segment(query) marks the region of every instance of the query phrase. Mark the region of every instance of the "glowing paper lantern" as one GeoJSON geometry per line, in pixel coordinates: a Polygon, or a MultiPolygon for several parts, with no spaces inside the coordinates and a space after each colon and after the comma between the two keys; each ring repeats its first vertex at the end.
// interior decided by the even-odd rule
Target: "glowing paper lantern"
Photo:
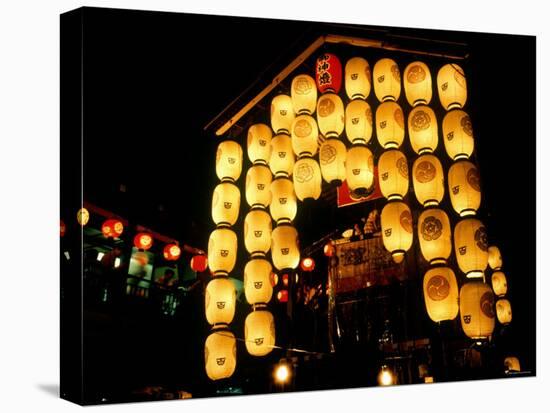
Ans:
{"type": "Polygon", "coordinates": [[[471,120],[468,114],[461,110],[452,110],[445,115],[442,124],[442,134],[446,152],[451,159],[456,160],[469,158],[472,154],[474,149],[474,134],[471,120]]]}
{"type": "Polygon", "coordinates": [[[319,134],[317,124],[314,118],[309,115],[298,115],[292,123],[292,145],[294,153],[298,156],[306,155],[311,156],[315,155],[317,153],[318,145],[318,138],[319,134]]]}
{"type": "Polygon", "coordinates": [[[491,335],[495,326],[494,296],[489,286],[481,282],[470,282],[463,285],[460,291],[460,312],[462,329],[467,336],[473,339],[485,339],[491,335]]]}
{"type": "Polygon", "coordinates": [[[117,238],[121,236],[123,232],[124,227],[121,221],[117,219],[107,219],[102,225],[102,232],[105,237],[110,238],[117,238]]]}
{"type": "Polygon", "coordinates": [[[315,262],[312,258],[308,257],[301,260],[300,267],[304,272],[310,272],[314,270],[315,266],[315,262]]]}
{"type": "Polygon", "coordinates": [[[205,347],[204,351],[205,357],[205,369],[208,377],[212,380],[218,380],[231,377],[235,370],[236,366],[236,361],[237,349],[236,340],[232,332],[225,330],[216,330],[209,335],[205,343],[205,347]]]}
{"type": "Polygon", "coordinates": [[[244,222],[244,239],[245,247],[251,255],[264,255],[269,251],[271,244],[272,221],[270,215],[265,210],[259,209],[252,209],[246,216],[244,222]]]}
{"type": "Polygon", "coordinates": [[[391,200],[402,199],[407,194],[409,186],[409,174],[407,160],[405,156],[401,151],[395,149],[391,149],[383,152],[380,157],[378,163],[378,180],[382,194],[386,199],[391,200]]]}
{"type": "Polygon", "coordinates": [[[501,299],[497,300],[496,305],[495,304],[497,318],[499,322],[503,325],[509,324],[512,320],[512,309],[509,300],[501,298],[501,299]]]}
{"type": "Polygon", "coordinates": [[[272,266],[268,260],[255,258],[250,260],[245,266],[244,271],[244,292],[248,303],[253,305],[262,303],[267,304],[271,300],[273,289],[271,282],[272,266]]]}
{"type": "Polygon", "coordinates": [[[468,278],[482,277],[488,262],[488,251],[487,234],[485,226],[479,220],[471,218],[467,218],[462,220],[455,226],[454,233],[455,255],[460,269],[465,273],[468,278]]]}
{"type": "Polygon", "coordinates": [[[519,360],[515,357],[506,357],[504,361],[505,371],[508,372],[514,371],[518,372],[522,370],[521,369],[519,360]]]}
{"type": "Polygon", "coordinates": [[[228,277],[214,277],[208,284],[205,291],[205,310],[208,323],[212,325],[221,324],[229,324],[234,319],[236,300],[236,291],[233,283],[228,277]]]}
{"type": "Polygon", "coordinates": [[[405,252],[409,250],[412,245],[413,237],[413,221],[411,212],[409,208],[405,203],[398,201],[394,201],[386,204],[383,209],[381,215],[381,221],[382,237],[384,246],[392,255],[395,262],[399,263],[403,261],[405,252]]]}
{"type": "Polygon", "coordinates": [[[345,144],[338,139],[330,138],[325,141],[321,146],[319,152],[319,157],[321,172],[323,177],[326,182],[339,186],[346,177],[346,171],[345,164],[347,153],[345,144]]]}
{"type": "Polygon", "coordinates": [[[413,165],[413,185],[415,194],[418,202],[424,206],[438,205],[442,201],[444,194],[444,179],[443,168],[438,158],[430,154],[418,156],[413,165]]]}
{"type": "Polygon", "coordinates": [[[190,267],[196,272],[202,272],[206,270],[208,266],[208,261],[206,256],[204,255],[195,255],[197,256],[193,256],[190,262],[190,267]]]}
{"type": "Polygon", "coordinates": [[[300,74],[293,79],[291,86],[291,95],[294,111],[297,114],[313,114],[315,111],[317,100],[317,90],[315,81],[311,76],[304,74],[300,74]]]}
{"type": "Polygon", "coordinates": [[[424,300],[427,312],[432,321],[438,322],[455,319],[458,314],[459,308],[458,304],[459,292],[456,277],[452,269],[445,267],[435,267],[428,270],[424,276],[423,286],[424,296],[424,300]]]}
{"type": "Polygon", "coordinates": [[[280,177],[273,180],[271,185],[272,201],[270,205],[270,214],[277,224],[284,222],[290,222],[295,218],[297,211],[297,202],[293,182],[287,178],[280,177]]]}
{"type": "Polygon", "coordinates": [[[240,197],[241,199],[239,188],[231,182],[222,182],[215,187],[212,200],[212,218],[215,224],[217,225],[221,224],[234,225],[238,218],[240,206],[240,197]]]}
{"type": "Polygon", "coordinates": [[[66,226],[63,220],[60,220],[60,236],[63,237],[65,235],[66,231],[66,226]]]}
{"type": "Polygon", "coordinates": [[[373,115],[369,105],[365,100],[357,99],[352,101],[346,106],[345,113],[345,129],[348,140],[353,143],[360,143],[367,144],[370,140],[372,136],[373,126],[373,115]]]}
{"type": "Polygon", "coordinates": [[[163,252],[163,257],[168,261],[177,261],[181,255],[181,251],[180,247],[176,244],[168,244],[164,247],[163,252]]]}
{"type": "Polygon", "coordinates": [[[461,108],[465,105],[467,98],[467,84],[463,69],[458,64],[445,64],[438,72],[437,79],[437,83],[439,98],[443,107],[447,110],[455,108],[461,108]]]}
{"type": "Polygon", "coordinates": [[[316,62],[316,82],[318,90],[322,93],[329,92],[339,93],[342,81],[342,66],[338,57],[330,53],[325,53],[318,58],[316,62]]]}
{"type": "Polygon", "coordinates": [[[452,248],[451,235],[451,228],[449,219],[447,215],[443,210],[436,208],[431,208],[423,211],[418,220],[418,237],[422,254],[425,259],[431,264],[446,263],[451,253],[452,248]]]}
{"type": "Polygon", "coordinates": [[[358,57],[353,57],[346,62],[345,69],[345,87],[346,93],[350,100],[358,98],[363,99],[367,98],[371,89],[371,71],[368,62],[364,58],[358,57]]]}
{"type": "Polygon", "coordinates": [[[277,298],[280,303],[284,303],[288,302],[288,298],[289,298],[288,294],[288,290],[280,290],[277,294],[277,298]]]}
{"type": "Polygon", "coordinates": [[[410,105],[414,107],[419,104],[423,104],[425,105],[429,104],[432,98],[432,80],[429,68],[425,63],[417,61],[409,64],[404,71],[404,86],[406,98],[410,105]]]}
{"type": "Polygon", "coordinates": [[[289,177],[292,173],[295,161],[292,145],[291,137],[285,134],[279,134],[272,139],[271,143],[272,147],[271,156],[269,162],[269,166],[273,175],[276,176],[284,176],[289,177]]]}
{"type": "Polygon", "coordinates": [[[401,92],[401,77],[399,68],[397,64],[394,60],[387,58],[378,60],[373,69],[373,81],[375,94],[378,100],[382,102],[389,100],[394,101],[398,100],[401,92]]]}
{"type": "Polygon", "coordinates": [[[142,232],[143,233],[138,233],[134,238],[134,246],[139,249],[142,250],[147,250],[151,248],[153,244],[153,238],[151,234],[146,233],[142,232]]]}
{"type": "Polygon", "coordinates": [[[396,102],[390,101],[379,104],[376,112],[376,132],[378,141],[381,146],[386,149],[391,148],[396,148],[400,147],[404,139],[405,133],[404,115],[402,109],[396,102]]]}
{"type": "Polygon", "coordinates": [[[504,273],[500,271],[497,271],[492,274],[491,280],[493,290],[496,296],[504,296],[507,292],[507,282],[506,277],[504,273]]]}
{"type": "Polygon", "coordinates": [[[501,253],[498,247],[496,246],[489,246],[488,252],[489,254],[488,261],[489,265],[493,270],[497,271],[501,270],[503,263],[501,253]]]}
{"type": "Polygon", "coordinates": [[[235,265],[237,253],[237,236],[230,228],[217,228],[210,235],[208,247],[208,257],[210,270],[215,275],[227,275],[232,271],[235,265]]]}
{"type": "Polygon", "coordinates": [[[284,224],[276,226],[272,233],[272,260],[275,268],[279,270],[296,269],[299,263],[300,257],[298,235],[297,230],[292,226],[288,224],[284,224]]]}
{"type": "Polygon", "coordinates": [[[294,188],[297,198],[301,201],[303,201],[310,198],[315,200],[319,198],[321,194],[322,179],[321,172],[319,165],[313,158],[306,157],[300,159],[295,163],[293,177],[294,188]]]}
{"type": "Polygon", "coordinates": [[[295,116],[291,96],[281,94],[273,98],[271,105],[271,125],[273,130],[276,134],[283,133],[290,134],[291,126],[295,116]]]}
{"type": "Polygon", "coordinates": [[[216,173],[219,179],[223,181],[224,180],[236,181],[240,176],[242,169],[243,154],[241,146],[235,141],[226,140],[219,144],[216,155],[216,173]]]}
{"type": "Polygon", "coordinates": [[[354,145],[348,150],[346,158],[346,179],[349,189],[355,194],[363,196],[369,194],[374,188],[374,160],[372,152],[365,145],[354,145]]]}
{"type": "Polygon", "coordinates": [[[328,93],[321,96],[318,101],[317,108],[317,119],[319,131],[327,138],[332,137],[337,137],[341,135],[344,129],[344,117],[345,115],[343,102],[339,96],[333,93],[328,93]]]}
{"type": "Polygon", "coordinates": [[[257,206],[268,207],[271,201],[271,194],[270,187],[272,180],[272,175],[270,170],[267,166],[261,165],[253,165],[248,171],[246,176],[245,195],[248,204],[252,207],[257,206]]]}
{"type": "Polygon", "coordinates": [[[414,108],[410,113],[408,119],[408,128],[411,145],[413,149],[417,154],[432,153],[437,148],[438,142],[438,128],[435,114],[432,109],[427,106],[419,105],[414,108]]]}
{"type": "Polygon", "coordinates": [[[260,163],[267,164],[271,153],[271,146],[272,132],[270,127],[264,124],[260,123],[251,126],[248,131],[247,140],[247,149],[249,160],[253,163],[260,163]]]}
{"type": "Polygon", "coordinates": [[[275,344],[275,323],[272,314],[268,311],[263,309],[254,311],[248,315],[245,321],[245,342],[248,353],[254,356],[265,356],[271,352],[275,344]]]}
{"type": "Polygon", "coordinates": [[[480,206],[481,200],[480,177],[477,167],[469,161],[462,160],[454,163],[449,169],[448,176],[448,183],[451,202],[454,210],[462,217],[467,216],[474,215],[480,206]]]}
{"type": "Polygon", "coordinates": [[[335,248],[333,243],[332,241],[330,242],[326,243],[323,249],[324,255],[328,257],[332,257],[333,256],[335,252],[335,248]]]}
{"type": "Polygon", "coordinates": [[[84,226],[88,223],[90,215],[88,210],[86,208],[82,208],[77,211],[77,219],[78,223],[82,226],[84,226]]]}
{"type": "Polygon", "coordinates": [[[377,378],[378,384],[381,386],[388,386],[396,384],[396,378],[392,371],[386,366],[382,366],[377,378]]]}

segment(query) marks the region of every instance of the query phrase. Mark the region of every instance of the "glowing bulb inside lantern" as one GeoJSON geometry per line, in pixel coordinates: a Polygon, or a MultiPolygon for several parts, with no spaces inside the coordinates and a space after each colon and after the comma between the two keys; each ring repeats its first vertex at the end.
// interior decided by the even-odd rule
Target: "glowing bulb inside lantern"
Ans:
{"type": "Polygon", "coordinates": [[[388,386],[393,384],[393,376],[391,372],[388,368],[387,366],[383,366],[378,376],[378,381],[379,385],[384,386],[388,386]]]}
{"type": "Polygon", "coordinates": [[[290,372],[289,368],[287,364],[279,364],[276,369],[275,372],[275,377],[276,381],[282,384],[287,382],[290,376],[290,372]]]}

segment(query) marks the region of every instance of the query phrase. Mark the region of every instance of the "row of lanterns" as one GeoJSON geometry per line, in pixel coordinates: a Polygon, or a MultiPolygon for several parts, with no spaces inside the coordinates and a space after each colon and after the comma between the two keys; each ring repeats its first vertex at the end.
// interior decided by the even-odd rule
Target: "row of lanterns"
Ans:
{"type": "Polygon", "coordinates": [[[498,298],[495,306],[497,319],[503,325],[509,324],[512,320],[512,309],[510,301],[506,297],[508,290],[506,275],[502,270],[503,262],[500,250],[497,246],[490,246],[488,251],[489,255],[488,260],[489,266],[493,271],[491,278],[491,283],[494,293],[498,298]]]}

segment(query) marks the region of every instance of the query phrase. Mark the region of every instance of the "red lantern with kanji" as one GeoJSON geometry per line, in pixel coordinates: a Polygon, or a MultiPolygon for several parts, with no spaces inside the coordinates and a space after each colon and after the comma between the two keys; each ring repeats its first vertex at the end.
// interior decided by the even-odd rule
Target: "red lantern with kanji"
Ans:
{"type": "Polygon", "coordinates": [[[135,247],[141,250],[147,250],[151,248],[153,244],[153,238],[151,234],[146,233],[142,232],[143,233],[138,233],[134,238],[134,243],[135,247]]]}
{"type": "Polygon", "coordinates": [[[181,250],[179,246],[176,244],[168,244],[164,247],[163,251],[163,255],[166,260],[171,261],[177,261],[181,254],[181,250]]]}
{"type": "Polygon", "coordinates": [[[315,262],[312,258],[308,257],[302,260],[300,266],[302,270],[306,272],[310,272],[314,270],[315,266],[315,262]]]}
{"type": "Polygon", "coordinates": [[[107,238],[118,238],[123,232],[124,227],[121,221],[117,219],[107,219],[102,225],[102,231],[103,235],[107,238]]]}
{"type": "Polygon", "coordinates": [[[316,69],[316,82],[318,90],[322,93],[329,92],[339,93],[342,82],[342,66],[338,57],[330,53],[326,53],[317,58],[316,69]]]}
{"type": "Polygon", "coordinates": [[[193,257],[192,258],[190,264],[191,268],[196,272],[201,272],[205,271],[208,265],[207,255],[197,255],[193,257]]]}
{"type": "Polygon", "coordinates": [[[60,220],[60,236],[63,237],[65,235],[66,231],[66,226],[63,220],[60,220]]]}

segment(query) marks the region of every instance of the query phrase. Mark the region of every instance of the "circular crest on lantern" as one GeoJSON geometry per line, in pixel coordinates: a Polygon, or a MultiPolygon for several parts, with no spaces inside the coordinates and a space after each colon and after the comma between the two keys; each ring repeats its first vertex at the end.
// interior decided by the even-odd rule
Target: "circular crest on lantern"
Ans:
{"type": "Polygon", "coordinates": [[[486,339],[492,334],[495,324],[494,297],[493,293],[488,285],[482,282],[468,282],[461,287],[459,296],[461,323],[464,333],[469,337],[473,339],[486,339]]]}
{"type": "Polygon", "coordinates": [[[465,105],[467,98],[467,84],[465,75],[463,70],[458,64],[446,64],[438,71],[437,82],[439,96],[442,106],[447,110],[455,108],[461,108],[465,105]]]}
{"type": "Polygon", "coordinates": [[[426,272],[423,283],[424,299],[426,309],[431,320],[435,322],[440,322],[446,320],[451,320],[455,319],[459,311],[458,300],[458,296],[459,292],[456,277],[453,271],[448,267],[433,267],[426,272]]]}
{"type": "Polygon", "coordinates": [[[378,180],[382,194],[387,200],[397,200],[402,199],[407,194],[409,187],[409,171],[406,156],[400,151],[395,149],[391,149],[383,152],[380,157],[378,163],[378,180]]]}
{"type": "Polygon", "coordinates": [[[298,156],[303,156],[305,155],[312,156],[316,154],[318,149],[318,136],[319,136],[317,124],[314,118],[309,115],[298,115],[292,123],[292,145],[294,153],[298,156]]]}
{"type": "Polygon", "coordinates": [[[356,144],[349,149],[346,156],[346,180],[351,193],[360,196],[368,196],[374,189],[374,157],[372,153],[366,145],[360,145],[356,144]]]}
{"type": "Polygon", "coordinates": [[[422,104],[426,105],[429,104],[432,98],[432,80],[429,68],[425,63],[418,61],[409,64],[406,68],[404,74],[404,87],[407,100],[412,107],[419,105],[417,104],[422,104]]]}
{"type": "Polygon", "coordinates": [[[369,105],[365,100],[357,99],[352,101],[346,106],[345,113],[345,129],[348,140],[352,143],[359,143],[368,144],[372,136],[373,126],[373,115],[369,105]]]}
{"type": "Polygon", "coordinates": [[[400,147],[404,139],[405,133],[405,125],[403,112],[400,106],[396,102],[388,101],[380,104],[376,111],[376,133],[379,144],[386,149],[400,147]]]}
{"type": "Polygon", "coordinates": [[[442,201],[444,194],[444,181],[443,168],[438,158],[430,154],[426,154],[418,157],[413,164],[413,188],[418,202],[424,206],[433,206],[437,205],[442,201]]]}
{"type": "Polygon", "coordinates": [[[328,93],[319,97],[317,108],[317,121],[319,130],[326,138],[333,137],[338,138],[343,132],[345,124],[345,114],[343,102],[339,96],[333,93],[328,93]]]}
{"type": "Polygon", "coordinates": [[[317,90],[315,80],[310,76],[306,74],[299,74],[293,80],[291,86],[291,97],[295,113],[298,114],[313,114],[315,111],[317,100],[317,90]]]}
{"type": "Polygon", "coordinates": [[[464,160],[457,161],[449,168],[448,177],[448,184],[451,202],[453,208],[461,217],[475,215],[480,206],[481,200],[480,175],[476,166],[471,162],[464,160]]]}
{"type": "Polygon", "coordinates": [[[454,160],[467,159],[472,155],[474,148],[474,135],[472,123],[470,117],[466,112],[457,109],[447,113],[443,119],[442,126],[442,133],[445,149],[449,157],[454,160]]]}
{"type": "Polygon", "coordinates": [[[381,215],[381,226],[382,238],[384,246],[392,255],[395,262],[399,263],[403,261],[405,252],[409,250],[412,245],[413,237],[413,221],[411,212],[408,206],[404,203],[400,201],[393,201],[386,204],[383,209],[381,215]]]}
{"type": "Polygon", "coordinates": [[[398,101],[401,91],[401,77],[399,68],[397,64],[394,60],[388,58],[384,58],[377,61],[373,69],[373,80],[375,95],[380,102],[391,101],[398,101]]]}
{"type": "Polygon", "coordinates": [[[488,251],[487,232],[485,227],[480,220],[472,218],[467,218],[462,220],[455,226],[454,235],[455,255],[460,269],[465,273],[468,278],[480,278],[484,276],[484,271],[487,266],[488,260],[488,251]]]}
{"type": "Polygon", "coordinates": [[[434,208],[430,208],[423,211],[418,219],[418,235],[421,251],[424,258],[431,264],[445,264],[451,253],[452,248],[451,235],[451,228],[449,219],[447,215],[442,209],[434,208]]]}
{"type": "Polygon", "coordinates": [[[330,184],[338,185],[339,186],[346,177],[346,173],[345,164],[347,153],[346,147],[344,143],[338,139],[331,138],[324,141],[320,148],[319,157],[321,172],[324,180],[330,184]]]}
{"type": "Polygon", "coordinates": [[[313,158],[307,157],[303,157],[296,162],[294,167],[293,178],[294,188],[297,198],[301,201],[303,201],[310,198],[315,200],[319,198],[321,194],[322,181],[320,168],[317,162],[313,158]]]}
{"type": "Polygon", "coordinates": [[[438,144],[438,128],[435,114],[430,107],[423,105],[418,105],[410,113],[408,119],[408,128],[411,145],[414,151],[418,154],[430,153],[434,152],[438,144]]]}

